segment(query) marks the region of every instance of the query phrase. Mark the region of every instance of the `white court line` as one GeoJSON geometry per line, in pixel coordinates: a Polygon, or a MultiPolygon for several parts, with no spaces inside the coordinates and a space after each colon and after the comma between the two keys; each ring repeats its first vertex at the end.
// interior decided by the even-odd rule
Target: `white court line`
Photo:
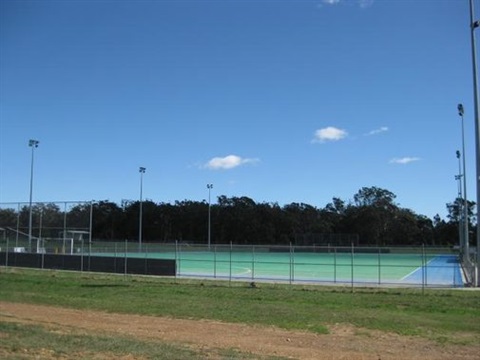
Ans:
{"type": "Polygon", "coordinates": [[[420,270],[425,267],[428,267],[428,264],[436,259],[439,256],[436,256],[430,260],[424,265],[423,265],[420,267],[418,267],[414,270],[399,280],[401,281],[405,280],[407,278],[412,275],[416,272],[420,270]]]}
{"type": "Polygon", "coordinates": [[[253,271],[249,268],[241,267],[236,267],[232,266],[232,270],[234,269],[238,270],[239,269],[244,271],[242,272],[233,274],[235,275],[236,275],[236,276],[249,274],[253,271]]]}

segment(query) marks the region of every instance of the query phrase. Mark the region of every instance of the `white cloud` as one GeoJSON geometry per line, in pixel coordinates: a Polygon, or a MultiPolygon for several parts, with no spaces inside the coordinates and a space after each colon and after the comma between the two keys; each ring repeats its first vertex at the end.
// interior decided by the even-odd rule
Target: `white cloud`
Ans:
{"type": "Polygon", "coordinates": [[[395,158],[390,160],[390,163],[399,164],[407,164],[413,162],[418,161],[421,159],[417,157],[404,157],[402,158],[395,158]]]}
{"type": "Polygon", "coordinates": [[[312,142],[321,142],[321,143],[329,141],[337,141],[342,139],[346,137],[348,134],[345,130],[330,126],[325,128],[316,130],[312,142]]]}
{"type": "Polygon", "coordinates": [[[366,136],[369,136],[378,134],[383,132],[387,132],[389,129],[390,128],[384,126],[382,127],[381,127],[377,129],[373,130],[366,134],[366,136]]]}
{"type": "Polygon", "coordinates": [[[254,159],[242,158],[236,155],[230,155],[223,157],[215,157],[208,161],[203,167],[213,170],[232,169],[245,164],[251,163],[255,163],[259,161],[258,159],[254,159]]]}
{"type": "Polygon", "coordinates": [[[373,6],[374,0],[358,0],[358,3],[361,8],[368,8],[372,6],[373,6]]]}
{"type": "Polygon", "coordinates": [[[351,4],[358,5],[360,8],[365,9],[370,7],[373,6],[375,0],[361,0],[349,1],[351,2],[344,0],[321,0],[321,4],[318,6],[321,7],[324,5],[328,6],[332,6],[340,4],[340,3],[345,4],[351,4]]]}

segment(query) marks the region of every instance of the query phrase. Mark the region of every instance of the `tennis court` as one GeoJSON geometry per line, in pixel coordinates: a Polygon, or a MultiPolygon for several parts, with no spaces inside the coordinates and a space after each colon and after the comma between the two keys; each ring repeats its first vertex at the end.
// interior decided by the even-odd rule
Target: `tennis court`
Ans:
{"type": "Polygon", "coordinates": [[[101,254],[110,256],[143,257],[147,259],[176,259],[176,276],[259,281],[272,281],[295,282],[396,285],[451,287],[462,287],[464,283],[461,268],[456,255],[447,253],[394,253],[380,249],[375,253],[356,253],[357,249],[318,249],[314,253],[310,248],[308,252],[296,251],[291,247],[277,248],[273,251],[253,247],[239,248],[219,247],[215,246],[211,249],[186,247],[179,247],[170,251],[156,251],[101,254]]]}

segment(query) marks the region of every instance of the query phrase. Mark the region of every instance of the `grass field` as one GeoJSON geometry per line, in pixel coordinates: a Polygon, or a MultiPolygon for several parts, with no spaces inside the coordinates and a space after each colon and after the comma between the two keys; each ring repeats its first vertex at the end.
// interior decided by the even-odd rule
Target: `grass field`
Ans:
{"type": "MultiPolygon", "coordinates": [[[[127,353],[130,359],[158,359],[162,360],[181,359],[203,359],[212,356],[211,352],[207,353],[176,344],[162,343],[150,341],[140,341],[124,336],[123,337],[102,335],[89,335],[79,332],[57,333],[38,325],[7,323],[9,322],[0,322],[0,334],[4,334],[0,348],[0,358],[5,359],[67,359],[71,358],[78,359],[119,359],[127,353]],[[2,355],[2,348],[6,352],[2,355]]],[[[215,356],[224,359],[260,359],[249,354],[240,352],[233,349],[229,350],[218,349],[215,356]]],[[[259,357],[265,360],[281,359],[279,357],[259,357]]]]}
{"type": "MultiPolygon", "coordinates": [[[[115,313],[136,314],[191,319],[210,319],[233,323],[267,325],[322,334],[328,333],[328,326],[334,324],[347,324],[363,329],[370,329],[433,340],[437,343],[466,345],[477,344],[480,333],[480,292],[469,290],[435,290],[379,289],[340,287],[319,287],[302,285],[292,286],[276,284],[250,284],[243,282],[225,282],[110,275],[32,270],[2,269],[0,273],[0,301],[50,305],[80,309],[92,309],[115,313]]],[[[147,358],[203,358],[201,353],[175,344],[163,344],[160,353],[169,354],[164,357],[149,354],[158,350],[151,343],[132,340],[121,341],[122,347],[116,347],[120,339],[106,336],[93,339],[86,335],[61,337],[40,327],[24,324],[1,323],[0,333],[4,344],[0,346],[12,350],[19,346],[17,339],[22,337],[32,349],[46,343],[68,352],[88,349],[108,351],[116,349],[122,353],[140,353],[147,358]]],[[[219,358],[240,359],[248,355],[232,351],[219,355],[219,358]]]]}
{"type": "Polygon", "coordinates": [[[440,290],[372,289],[355,289],[339,287],[291,286],[276,284],[259,284],[254,288],[244,283],[230,283],[145,277],[85,274],[51,271],[19,270],[5,270],[0,273],[0,301],[35,303],[87,309],[105,310],[114,312],[201,319],[205,318],[231,322],[272,325],[290,329],[300,329],[322,333],[327,331],[323,324],[345,322],[355,326],[433,338],[454,337],[455,333],[464,332],[480,335],[480,291],[440,290]]]}

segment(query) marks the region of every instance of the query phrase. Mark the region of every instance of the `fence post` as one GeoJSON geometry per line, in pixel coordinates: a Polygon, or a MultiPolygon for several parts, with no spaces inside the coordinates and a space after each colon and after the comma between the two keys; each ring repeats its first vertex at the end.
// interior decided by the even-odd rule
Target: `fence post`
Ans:
{"type": "Polygon", "coordinates": [[[178,270],[179,275],[181,275],[181,271],[182,255],[182,249],[181,244],[178,244],[178,255],[177,253],[178,259],[178,266],[179,272],[178,270]]]}
{"type": "Polygon", "coordinates": [[[214,278],[216,278],[216,274],[217,262],[217,244],[215,244],[214,247],[214,278]]]}
{"type": "Polygon", "coordinates": [[[454,262],[452,265],[453,275],[452,273],[453,277],[453,286],[454,288],[457,287],[456,276],[455,277],[456,271],[456,265],[454,262]]]}
{"type": "Polygon", "coordinates": [[[127,254],[128,248],[127,250],[128,245],[128,241],[129,240],[125,239],[125,243],[124,260],[124,275],[126,278],[127,272],[127,254]]]}
{"type": "Polygon", "coordinates": [[[18,203],[17,206],[17,217],[16,232],[16,236],[15,247],[18,247],[19,234],[20,216],[20,203],[18,203]]]}
{"type": "Polygon", "coordinates": [[[425,246],[426,245],[422,244],[422,294],[424,294],[425,288],[425,264],[425,246]]]}
{"type": "Polygon", "coordinates": [[[91,234],[90,236],[88,246],[88,266],[87,271],[91,271],[91,245],[92,247],[91,242],[92,244],[91,234]]]}
{"type": "Polygon", "coordinates": [[[479,270],[480,264],[480,249],[477,247],[476,251],[475,258],[474,272],[474,286],[479,287],[480,287],[480,277],[479,279],[480,273],[480,268],[479,270]]]}
{"type": "MultiPolygon", "coordinates": [[[[41,269],[44,269],[44,261],[45,251],[41,251],[41,269]]],[[[38,242],[41,240],[37,239],[37,243],[38,245],[38,242]]],[[[38,249],[39,250],[37,245],[37,254],[38,253],[38,249]]],[[[64,263],[64,260],[61,262],[64,263]]]]}
{"type": "Polygon", "coordinates": [[[229,265],[229,286],[231,286],[232,274],[232,257],[233,245],[231,241],[230,244],[230,255],[229,253],[230,258],[229,265]]]}
{"type": "Polygon", "coordinates": [[[381,249],[382,248],[378,247],[378,283],[380,286],[381,282],[381,249]]]}
{"type": "Polygon", "coordinates": [[[144,271],[144,275],[147,275],[148,267],[148,244],[146,243],[144,243],[143,246],[145,254],[145,262],[144,267],[145,265],[144,271]]]}
{"type": "Polygon", "coordinates": [[[290,242],[290,248],[291,268],[291,283],[295,281],[295,264],[294,251],[294,247],[290,242]]]}
{"type": "Polygon", "coordinates": [[[352,241],[351,246],[351,290],[353,293],[354,289],[354,244],[352,241]]]}
{"type": "Polygon", "coordinates": [[[334,282],[336,285],[337,279],[337,262],[336,264],[337,260],[337,246],[334,246],[334,282]]]}
{"type": "MultiPolygon", "coordinates": [[[[89,224],[89,237],[88,241],[89,245],[89,255],[91,252],[92,241],[93,233],[92,235],[93,227],[93,201],[91,201],[90,204],[89,224]]],[[[90,267],[90,264],[89,265],[90,267]]]]}
{"type": "Polygon", "coordinates": [[[6,242],[6,247],[5,251],[6,255],[5,262],[5,267],[8,268],[8,260],[9,244],[9,237],[7,237],[6,242]]]}
{"type": "Polygon", "coordinates": [[[428,287],[428,264],[427,257],[426,255],[427,253],[424,246],[424,255],[425,271],[425,286],[428,287]]]}
{"type": "Polygon", "coordinates": [[[252,245],[252,281],[255,280],[255,245],[252,245]]]}
{"type": "MultiPolygon", "coordinates": [[[[64,208],[63,227],[63,253],[65,256],[66,251],[66,247],[67,225],[67,202],[64,202],[64,208]]],[[[41,224],[41,221],[40,222],[41,224]]],[[[40,226],[41,228],[41,225],[40,226]]]]}
{"type": "Polygon", "coordinates": [[[84,249],[84,241],[82,237],[81,242],[81,269],[80,269],[82,273],[83,271],[83,259],[84,253],[83,255],[84,249]]]}
{"type": "Polygon", "coordinates": [[[178,258],[178,240],[175,240],[175,268],[176,266],[175,275],[175,281],[177,278],[177,273],[179,273],[180,265],[178,258]]]}

